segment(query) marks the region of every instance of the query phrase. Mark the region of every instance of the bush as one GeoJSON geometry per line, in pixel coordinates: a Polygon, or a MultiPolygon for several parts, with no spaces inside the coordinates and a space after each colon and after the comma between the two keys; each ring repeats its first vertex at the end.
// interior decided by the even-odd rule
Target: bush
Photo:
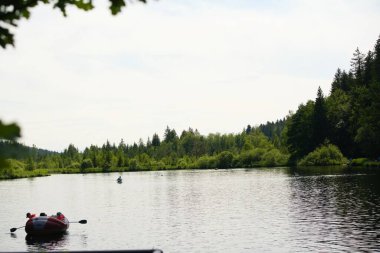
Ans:
{"type": "Polygon", "coordinates": [[[94,167],[91,159],[87,158],[88,159],[84,159],[81,164],[80,166],[81,172],[84,172],[86,169],[94,167]]]}
{"type": "Polygon", "coordinates": [[[24,170],[26,165],[22,162],[17,160],[11,159],[7,159],[6,162],[8,163],[9,167],[17,170],[24,170]]]}
{"type": "Polygon", "coordinates": [[[255,149],[243,152],[241,154],[239,157],[240,162],[241,166],[246,167],[251,167],[258,166],[260,161],[261,161],[264,154],[265,154],[265,150],[261,148],[255,148],[255,149]]]}
{"type": "Polygon", "coordinates": [[[217,158],[212,156],[210,156],[204,155],[206,156],[201,156],[196,162],[196,167],[200,169],[204,169],[215,168],[217,167],[217,158]]]}
{"type": "Polygon", "coordinates": [[[165,163],[161,161],[152,161],[150,165],[150,168],[147,169],[155,170],[166,169],[166,167],[167,167],[165,163]]]}
{"type": "Polygon", "coordinates": [[[138,169],[138,165],[137,160],[133,158],[133,160],[132,158],[129,162],[129,170],[136,170],[138,169]]]}
{"type": "Polygon", "coordinates": [[[218,168],[230,168],[232,167],[232,163],[233,159],[234,158],[232,153],[228,151],[222,151],[217,157],[217,164],[218,168]]]}
{"type": "Polygon", "coordinates": [[[347,158],[345,158],[337,146],[331,144],[327,144],[319,147],[300,160],[301,161],[297,164],[300,166],[315,166],[338,165],[346,164],[348,162],[347,158]]]}
{"type": "Polygon", "coordinates": [[[191,167],[190,165],[191,163],[191,159],[189,157],[185,156],[184,157],[178,160],[177,164],[177,168],[182,169],[187,169],[191,167]]]}
{"type": "Polygon", "coordinates": [[[79,169],[81,166],[82,165],[78,163],[80,162],[73,162],[67,167],[70,169],[79,169]]]}
{"type": "Polygon", "coordinates": [[[283,154],[277,149],[273,149],[269,151],[268,151],[263,155],[261,163],[264,166],[275,166],[286,165],[288,161],[288,156],[283,154]]]}
{"type": "Polygon", "coordinates": [[[380,162],[378,161],[373,161],[367,158],[355,158],[357,159],[352,159],[350,163],[351,166],[355,166],[370,167],[380,167],[380,162]]]}

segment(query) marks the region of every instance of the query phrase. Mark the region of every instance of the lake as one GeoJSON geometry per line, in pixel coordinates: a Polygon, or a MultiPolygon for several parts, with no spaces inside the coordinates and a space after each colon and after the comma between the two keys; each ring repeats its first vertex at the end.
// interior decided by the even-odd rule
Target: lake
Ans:
{"type": "Polygon", "coordinates": [[[175,252],[311,252],[370,251],[380,250],[380,170],[332,168],[310,168],[304,169],[282,168],[261,168],[253,169],[163,171],[98,174],[56,175],[38,178],[0,181],[0,194],[1,198],[0,221],[2,232],[0,236],[0,251],[92,250],[161,249],[166,253],[175,252]],[[54,214],[58,211],[63,212],[71,222],[87,218],[88,224],[71,224],[67,233],[51,240],[26,240],[26,233],[22,228],[11,234],[8,229],[25,225],[27,212],[54,214]],[[115,181],[120,174],[124,180],[120,185],[115,181]]]}

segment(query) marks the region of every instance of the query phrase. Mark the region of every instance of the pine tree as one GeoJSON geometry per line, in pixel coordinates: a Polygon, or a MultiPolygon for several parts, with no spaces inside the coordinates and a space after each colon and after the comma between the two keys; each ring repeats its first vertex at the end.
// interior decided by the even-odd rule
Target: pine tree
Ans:
{"type": "Polygon", "coordinates": [[[358,47],[355,51],[351,60],[351,72],[353,73],[356,80],[356,85],[362,85],[363,83],[364,67],[364,63],[365,55],[360,52],[359,48],[358,47]]]}
{"type": "Polygon", "coordinates": [[[160,140],[159,136],[155,133],[152,138],[152,146],[155,147],[159,147],[160,145],[160,140]]]}
{"type": "Polygon", "coordinates": [[[364,60],[364,65],[363,78],[363,82],[364,86],[368,87],[371,81],[372,77],[372,70],[373,58],[373,54],[370,50],[364,60]]]}
{"type": "Polygon", "coordinates": [[[380,35],[375,45],[373,55],[374,53],[374,58],[372,66],[372,75],[374,80],[378,82],[380,82],[380,35]]]}
{"type": "Polygon", "coordinates": [[[325,99],[321,88],[319,86],[317,93],[317,97],[315,101],[314,111],[313,114],[313,138],[312,136],[314,147],[312,148],[315,148],[324,142],[325,140],[328,136],[328,124],[326,110],[325,99]]]}
{"type": "Polygon", "coordinates": [[[339,67],[334,75],[334,79],[331,85],[331,92],[329,93],[332,93],[336,91],[338,89],[342,89],[342,72],[339,67]]]}
{"type": "Polygon", "coordinates": [[[167,142],[165,143],[176,141],[174,140],[178,139],[178,137],[176,131],[173,129],[172,131],[167,125],[167,127],[164,134],[164,142],[167,142]]]}
{"type": "Polygon", "coordinates": [[[252,130],[252,128],[250,124],[248,124],[246,129],[245,132],[246,134],[250,134],[252,130]]]}

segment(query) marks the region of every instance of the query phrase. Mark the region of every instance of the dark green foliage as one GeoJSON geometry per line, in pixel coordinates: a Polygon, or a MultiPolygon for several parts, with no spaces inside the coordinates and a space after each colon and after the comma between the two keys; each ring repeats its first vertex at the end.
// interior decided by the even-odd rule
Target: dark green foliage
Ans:
{"type": "Polygon", "coordinates": [[[313,115],[312,137],[312,149],[313,149],[323,143],[328,136],[328,125],[326,109],[325,100],[323,93],[320,87],[319,86],[317,93],[317,97],[315,101],[313,115]]]}
{"type": "Polygon", "coordinates": [[[310,101],[305,105],[301,104],[295,114],[290,116],[287,123],[287,140],[288,148],[291,154],[291,162],[293,163],[313,150],[328,138],[328,124],[325,100],[321,89],[319,86],[315,102],[310,101]]]}
{"type": "Polygon", "coordinates": [[[157,147],[160,146],[161,141],[160,140],[159,136],[155,133],[153,136],[152,141],[152,145],[153,147],[157,147]]]}
{"type": "Polygon", "coordinates": [[[36,167],[36,165],[34,160],[31,156],[29,157],[28,158],[26,162],[26,167],[25,169],[29,171],[31,171],[35,169],[36,167]]]}
{"type": "Polygon", "coordinates": [[[167,127],[164,134],[164,142],[170,143],[168,142],[174,142],[178,140],[178,137],[176,132],[173,128],[172,131],[167,125],[167,127]]]}
{"type": "Polygon", "coordinates": [[[93,168],[94,167],[92,162],[91,159],[87,158],[88,159],[84,159],[81,164],[80,166],[81,170],[81,172],[83,172],[87,169],[89,168],[93,168]]]}
{"type": "Polygon", "coordinates": [[[230,168],[232,167],[233,155],[231,152],[227,151],[224,151],[220,153],[217,158],[217,164],[218,168],[230,168]]]}
{"type": "Polygon", "coordinates": [[[350,76],[344,71],[342,72],[338,67],[338,69],[334,77],[334,79],[331,86],[331,93],[335,92],[338,89],[345,91],[343,92],[348,92],[350,87],[350,76]]]}
{"type": "Polygon", "coordinates": [[[288,146],[290,152],[292,156],[290,160],[295,161],[301,158],[313,150],[327,139],[339,147],[345,156],[350,157],[366,157],[374,159],[380,159],[380,37],[377,41],[373,51],[369,51],[367,55],[362,54],[358,48],[355,51],[351,63],[351,69],[348,74],[344,71],[338,69],[333,80],[330,95],[326,99],[319,88],[316,100],[314,104],[310,102],[306,106],[301,105],[295,114],[291,115],[288,120],[286,133],[288,146]]]}
{"type": "Polygon", "coordinates": [[[336,89],[326,100],[327,113],[327,117],[329,126],[329,140],[340,148],[341,150],[346,156],[351,157],[353,156],[355,152],[354,150],[355,144],[351,136],[350,122],[350,118],[352,110],[351,101],[351,97],[347,93],[340,89],[336,89]]]}
{"type": "Polygon", "coordinates": [[[364,61],[365,55],[360,52],[359,48],[358,47],[355,51],[351,60],[351,72],[354,74],[355,80],[356,85],[363,85],[364,67],[364,61]]]}
{"type": "MultiPolygon", "coordinates": [[[[269,121],[265,124],[261,124],[259,125],[259,129],[272,141],[277,137],[279,139],[285,127],[285,123],[286,123],[285,119],[280,119],[282,120],[278,120],[275,122],[269,122],[269,121]]],[[[247,129],[248,131],[248,128],[247,129]]]]}
{"type": "MultiPolygon", "coordinates": [[[[10,30],[10,27],[17,27],[17,22],[23,18],[29,19],[31,9],[36,6],[40,3],[47,4],[52,4],[53,8],[57,8],[61,11],[64,16],[68,16],[66,12],[67,7],[74,6],[81,10],[88,11],[94,9],[93,0],[4,0],[0,2],[0,46],[4,48],[8,45],[14,45],[14,36],[13,31],[10,30]]],[[[122,8],[126,6],[125,0],[109,0],[110,4],[110,10],[113,15],[115,15],[121,12],[122,8]]],[[[146,3],[146,0],[135,0],[141,2],[146,3]]]]}
{"type": "Polygon", "coordinates": [[[313,132],[313,123],[314,101],[308,101],[306,105],[301,104],[295,114],[290,116],[287,122],[287,143],[289,151],[291,154],[291,162],[294,162],[298,159],[302,157],[310,152],[314,149],[313,132]]]}
{"type": "Polygon", "coordinates": [[[15,123],[9,124],[4,124],[0,119],[0,140],[8,140],[13,141],[20,137],[20,129],[15,123]]]}
{"type": "MultiPolygon", "coordinates": [[[[5,146],[10,143],[12,143],[18,138],[21,136],[20,132],[21,132],[19,127],[14,123],[10,124],[4,124],[0,119],[0,169],[5,168],[9,165],[8,164],[5,159],[6,158],[10,158],[8,154],[6,154],[7,150],[8,150],[5,146]]],[[[1,33],[0,35],[0,41],[1,39],[1,33]]]]}
{"type": "Polygon", "coordinates": [[[36,152],[40,157],[48,155],[56,154],[58,153],[42,149],[38,149],[35,147],[29,147],[15,141],[1,140],[0,141],[0,153],[4,158],[9,159],[9,158],[21,160],[23,159],[27,159],[34,152],[36,152]]]}

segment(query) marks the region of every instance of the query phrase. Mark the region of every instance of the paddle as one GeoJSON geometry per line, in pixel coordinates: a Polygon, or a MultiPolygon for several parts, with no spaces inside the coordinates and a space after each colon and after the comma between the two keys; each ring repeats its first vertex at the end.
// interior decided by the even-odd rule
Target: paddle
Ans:
{"type": "Polygon", "coordinates": [[[79,220],[81,221],[69,222],[70,223],[74,223],[87,224],[87,220],[79,220]]]}
{"type": "Polygon", "coordinates": [[[11,228],[10,231],[12,233],[16,231],[16,230],[24,227],[26,226],[20,226],[22,227],[15,228],[11,228]]]}

